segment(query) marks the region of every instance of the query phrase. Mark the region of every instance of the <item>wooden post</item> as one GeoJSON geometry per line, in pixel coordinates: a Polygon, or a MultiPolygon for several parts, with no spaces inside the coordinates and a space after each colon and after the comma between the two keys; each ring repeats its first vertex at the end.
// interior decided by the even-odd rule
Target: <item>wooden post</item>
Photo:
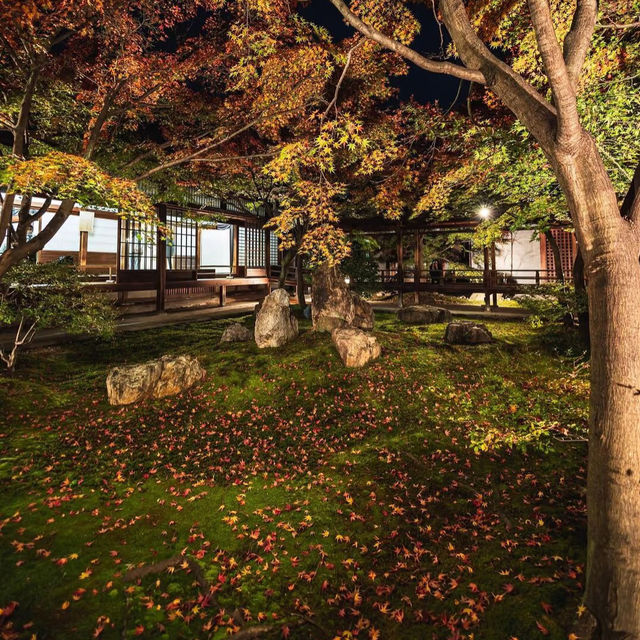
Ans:
{"type": "Polygon", "coordinates": [[[227,289],[226,285],[220,285],[219,294],[219,303],[220,307],[224,307],[226,303],[226,297],[227,289]]]}
{"type": "Polygon", "coordinates": [[[200,270],[201,250],[201,234],[202,230],[199,224],[196,221],[196,234],[195,257],[195,269],[193,275],[193,279],[198,279],[198,271],[200,270]]]}
{"type": "Polygon", "coordinates": [[[88,231],[80,231],[79,249],[78,258],[78,265],[80,270],[84,270],[87,266],[88,246],[88,231]]]}
{"type": "Polygon", "coordinates": [[[237,274],[238,267],[239,247],[239,241],[240,225],[234,225],[233,228],[234,232],[233,243],[232,262],[230,270],[232,274],[237,274]]]}
{"type": "Polygon", "coordinates": [[[419,304],[419,285],[421,281],[423,257],[423,234],[416,230],[416,241],[414,261],[415,263],[415,275],[414,280],[417,285],[415,295],[415,302],[419,304]]]}
{"type": "Polygon", "coordinates": [[[403,231],[399,230],[397,233],[397,268],[398,290],[398,306],[403,308],[404,277],[404,267],[403,244],[403,231]]]}
{"type": "MultiPolygon", "coordinates": [[[[491,258],[492,280],[493,287],[497,286],[497,281],[496,258],[496,250],[495,243],[496,242],[492,241],[491,246],[491,258]]],[[[493,298],[493,306],[496,307],[498,306],[497,301],[497,293],[494,289],[493,298]]]]}
{"type": "Polygon", "coordinates": [[[264,259],[265,273],[267,278],[271,278],[271,265],[270,242],[270,232],[267,228],[264,231],[264,259]]]}
{"type": "MultiPolygon", "coordinates": [[[[165,311],[166,279],[166,270],[167,266],[166,253],[166,241],[159,228],[157,232],[156,278],[157,287],[156,296],[156,311],[165,311]]],[[[158,213],[158,218],[161,223],[165,223],[167,218],[166,213],[166,205],[160,203],[157,207],[158,213]]]]}
{"type": "Polygon", "coordinates": [[[488,310],[490,307],[490,272],[489,253],[489,249],[485,246],[483,249],[483,258],[484,262],[483,267],[483,282],[485,291],[484,298],[485,308],[488,310]]]}

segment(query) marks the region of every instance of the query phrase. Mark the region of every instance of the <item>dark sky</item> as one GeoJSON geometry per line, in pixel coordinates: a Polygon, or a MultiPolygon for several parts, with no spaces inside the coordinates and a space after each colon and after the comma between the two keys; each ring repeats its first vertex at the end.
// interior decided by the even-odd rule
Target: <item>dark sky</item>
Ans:
{"type": "MultiPolygon", "coordinates": [[[[440,74],[432,74],[409,64],[409,75],[394,79],[393,84],[398,88],[400,100],[405,101],[412,97],[421,103],[438,101],[445,108],[449,107],[458,92],[459,80],[440,74]]],[[[308,6],[300,9],[300,13],[313,22],[326,27],[337,41],[353,33],[353,29],[345,23],[337,9],[327,0],[311,0],[308,6]]],[[[413,4],[411,9],[422,26],[422,30],[411,46],[419,52],[436,56],[440,54],[440,31],[436,20],[430,7],[423,4],[413,4]]],[[[464,82],[458,102],[466,99],[468,83],[464,82]]],[[[444,36],[444,47],[448,46],[449,40],[443,26],[444,36]]]]}

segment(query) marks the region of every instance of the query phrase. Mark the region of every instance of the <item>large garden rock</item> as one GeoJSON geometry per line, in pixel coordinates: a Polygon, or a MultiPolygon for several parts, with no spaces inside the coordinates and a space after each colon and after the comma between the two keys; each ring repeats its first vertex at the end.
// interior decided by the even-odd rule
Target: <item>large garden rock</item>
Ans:
{"type": "Polygon", "coordinates": [[[448,324],[445,333],[445,342],[452,344],[463,344],[468,345],[481,344],[485,344],[493,342],[493,336],[487,327],[483,324],[470,321],[456,321],[448,324]]]}
{"type": "Polygon", "coordinates": [[[351,291],[338,267],[322,264],[313,272],[312,289],[312,321],[314,329],[318,331],[331,331],[339,327],[353,326],[365,330],[373,330],[374,320],[374,314],[372,306],[355,293],[351,291]]]}
{"type": "Polygon", "coordinates": [[[381,352],[381,347],[374,336],[356,328],[350,327],[337,328],[332,331],[332,339],[343,362],[348,367],[361,367],[370,361],[379,357],[381,352]]]}
{"type": "Polygon", "coordinates": [[[280,288],[275,290],[264,298],[262,305],[257,312],[255,326],[255,338],[258,348],[278,347],[288,343],[298,335],[298,323],[290,308],[288,292],[284,289],[280,288]]]}
{"type": "Polygon", "coordinates": [[[243,325],[238,323],[233,323],[226,328],[223,333],[220,341],[221,343],[230,342],[239,342],[250,341],[252,337],[251,331],[243,325]]]}
{"type": "Polygon", "coordinates": [[[121,367],[115,367],[109,371],[106,382],[108,397],[111,405],[124,405],[133,403],[146,398],[159,398],[179,393],[189,388],[199,381],[203,379],[206,373],[195,357],[186,355],[176,356],[167,356],[141,364],[121,367]]]}
{"type": "Polygon", "coordinates": [[[452,316],[449,310],[437,307],[426,305],[413,305],[415,306],[404,307],[398,311],[398,317],[402,322],[410,324],[427,324],[445,322],[450,320],[452,316]]]}

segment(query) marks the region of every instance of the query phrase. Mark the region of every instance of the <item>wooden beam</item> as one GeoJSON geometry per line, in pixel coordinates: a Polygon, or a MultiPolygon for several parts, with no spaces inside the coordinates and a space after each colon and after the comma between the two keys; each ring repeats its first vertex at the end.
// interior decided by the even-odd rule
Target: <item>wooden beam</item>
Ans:
{"type": "Polygon", "coordinates": [[[485,308],[488,310],[490,306],[490,267],[489,248],[485,246],[483,249],[483,274],[484,296],[485,308]]]}
{"type": "Polygon", "coordinates": [[[423,234],[420,232],[416,232],[416,239],[415,256],[414,260],[415,264],[415,281],[419,283],[421,280],[422,271],[423,255],[423,234]]]}
{"type": "MultiPolygon", "coordinates": [[[[165,311],[166,281],[166,270],[167,266],[166,257],[166,241],[158,228],[157,233],[156,276],[156,311],[165,311]]],[[[157,207],[160,222],[165,223],[167,218],[166,205],[160,203],[157,207]]]]}
{"type": "Polygon", "coordinates": [[[88,243],[88,231],[80,231],[79,247],[78,260],[78,265],[81,270],[85,269],[87,265],[88,243]]]}
{"type": "Polygon", "coordinates": [[[269,229],[264,229],[264,261],[266,276],[269,277],[271,276],[271,262],[270,245],[271,237],[269,229]]]}
{"type": "Polygon", "coordinates": [[[397,255],[397,268],[398,290],[398,304],[401,308],[403,305],[404,275],[404,264],[403,241],[403,231],[399,230],[396,235],[397,241],[396,245],[397,255]]]}
{"type": "Polygon", "coordinates": [[[497,308],[497,294],[495,291],[495,287],[497,284],[496,254],[495,241],[492,241],[491,246],[491,262],[492,280],[492,284],[494,288],[493,299],[493,306],[497,308]]]}

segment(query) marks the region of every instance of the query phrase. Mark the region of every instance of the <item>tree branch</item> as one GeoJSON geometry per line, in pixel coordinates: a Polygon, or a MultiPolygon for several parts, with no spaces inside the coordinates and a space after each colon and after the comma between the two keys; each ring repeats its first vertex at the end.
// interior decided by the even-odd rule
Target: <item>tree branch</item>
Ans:
{"type": "Polygon", "coordinates": [[[575,93],[557,38],[553,24],[548,0],[528,0],[529,8],[538,46],[546,73],[551,87],[557,112],[557,122],[556,141],[563,148],[571,150],[580,139],[582,130],[578,114],[575,93]]]}
{"type": "Polygon", "coordinates": [[[56,212],[47,225],[35,236],[25,243],[17,247],[7,249],[0,257],[0,278],[7,272],[7,270],[26,257],[42,249],[60,229],[72,211],[75,203],[74,199],[66,199],[61,202],[56,212]]]}
{"type": "Polygon", "coordinates": [[[595,25],[595,29],[599,30],[610,29],[623,30],[636,28],[640,28],[640,21],[629,23],[614,23],[614,22],[603,24],[605,23],[599,23],[595,25]]]}
{"type": "Polygon", "coordinates": [[[128,80],[128,78],[123,78],[116,83],[107,93],[104,100],[101,108],[94,122],[83,154],[85,159],[91,160],[100,136],[103,127],[108,118],[114,102],[118,94],[128,80]]]}
{"type": "Polygon", "coordinates": [[[344,67],[336,85],[334,96],[321,117],[326,118],[329,112],[337,103],[339,93],[351,63],[353,53],[365,40],[361,40],[349,49],[344,67]]]}
{"type": "Polygon", "coordinates": [[[563,42],[563,52],[569,78],[574,91],[576,93],[580,73],[589,50],[597,16],[597,0],[578,0],[570,29],[563,42]]]}
{"type": "Polygon", "coordinates": [[[240,160],[248,160],[258,158],[272,157],[278,154],[280,152],[276,150],[276,151],[254,154],[243,155],[233,156],[214,158],[195,158],[191,160],[191,162],[202,163],[209,163],[213,164],[218,163],[229,161],[240,160]]]}
{"type": "Polygon", "coordinates": [[[630,220],[636,224],[640,224],[640,162],[636,168],[636,169],[628,191],[622,204],[620,212],[623,217],[630,220]]]}
{"type": "Polygon", "coordinates": [[[537,90],[505,63],[496,57],[480,39],[469,20],[463,0],[440,0],[444,22],[454,42],[457,51],[464,64],[481,70],[488,86],[499,96],[544,148],[551,149],[554,141],[553,135],[556,123],[556,110],[537,90]]]}
{"type": "Polygon", "coordinates": [[[133,181],[139,182],[158,172],[177,165],[186,163],[191,161],[234,138],[269,117],[280,115],[296,110],[298,107],[294,109],[289,109],[278,112],[270,113],[263,113],[246,124],[225,136],[188,155],[167,162],[157,166],[137,176],[133,181]]]}
{"type": "Polygon", "coordinates": [[[329,0],[340,12],[346,21],[355,29],[373,41],[411,61],[419,67],[430,72],[450,75],[461,79],[475,82],[479,84],[486,84],[486,79],[480,70],[467,68],[453,63],[433,60],[424,56],[407,46],[387,36],[378,30],[365,23],[349,9],[343,0],[329,0]]]}

